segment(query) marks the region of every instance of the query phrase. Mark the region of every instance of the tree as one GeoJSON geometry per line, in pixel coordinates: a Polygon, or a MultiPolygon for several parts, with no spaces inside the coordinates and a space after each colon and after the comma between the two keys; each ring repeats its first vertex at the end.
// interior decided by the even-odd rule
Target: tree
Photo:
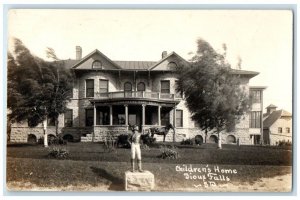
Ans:
{"type": "Polygon", "coordinates": [[[60,62],[47,62],[31,54],[31,53],[23,44],[20,39],[14,39],[14,54],[10,53],[8,55],[8,99],[7,104],[10,111],[8,118],[14,122],[19,122],[27,120],[30,127],[34,127],[43,122],[44,132],[44,145],[47,146],[47,118],[53,118],[56,122],[59,115],[65,112],[67,101],[68,103],[70,97],[69,95],[72,88],[72,83],[73,77],[71,71],[64,68],[60,62]]]}
{"type": "Polygon", "coordinates": [[[218,135],[218,148],[222,148],[222,131],[232,129],[249,108],[248,95],[241,86],[239,76],[233,74],[230,64],[226,60],[226,45],[223,46],[224,50],[223,54],[218,53],[213,49],[209,43],[204,40],[200,39],[197,41],[198,47],[197,52],[192,58],[190,64],[182,64],[176,69],[179,77],[177,91],[185,93],[186,104],[191,113],[192,117],[199,125],[201,129],[205,131],[206,134],[205,141],[207,140],[207,135],[208,131],[215,131],[218,135]]]}

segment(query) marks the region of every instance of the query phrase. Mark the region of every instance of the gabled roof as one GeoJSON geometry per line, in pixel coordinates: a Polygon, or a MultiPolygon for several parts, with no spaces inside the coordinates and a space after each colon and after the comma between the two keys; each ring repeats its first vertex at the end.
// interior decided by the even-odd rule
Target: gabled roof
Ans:
{"type": "Polygon", "coordinates": [[[173,55],[177,56],[178,57],[182,60],[188,63],[188,62],[176,53],[173,51],[172,52],[157,62],[149,69],[152,70],[164,61],[166,60],[173,55]]]}
{"type": "Polygon", "coordinates": [[[277,108],[277,106],[272,104],[271,104],[267,107],[265,108],[277,108]]]}
{"type": "Polygon", "coordinates": [[[276,121],[282,117],[292,117],[292,114],[282,109],[282,110],[273,111],[263,122],[263,126],[264,128],[268,128],[272,126],[276,121]]]}
{"type": "Polygon", "coordinates": [[[71,68],[75,68],[77,67],[82,63],[86,61],[88,59],[93,55],[97,53],[98,54],[102,56],[103,57],[113,65],[118,68],[121,69],[121,67],[111,60],[97,49],[96,49],[89,54],[83,58],[71,68]]]}

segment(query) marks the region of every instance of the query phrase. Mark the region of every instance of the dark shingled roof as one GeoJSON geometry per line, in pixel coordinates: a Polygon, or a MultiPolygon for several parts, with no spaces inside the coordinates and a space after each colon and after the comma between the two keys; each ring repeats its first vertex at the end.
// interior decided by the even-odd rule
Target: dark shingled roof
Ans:
{"type": "Polygon", "coordinates": [[[292,114],[284,110],[276,110],[278,111],[273,111],[263,122],[263,126],[264,128],[268,128],[274,124],[276,120],[277,120],[281,117],[292,117],[292,114]]]}

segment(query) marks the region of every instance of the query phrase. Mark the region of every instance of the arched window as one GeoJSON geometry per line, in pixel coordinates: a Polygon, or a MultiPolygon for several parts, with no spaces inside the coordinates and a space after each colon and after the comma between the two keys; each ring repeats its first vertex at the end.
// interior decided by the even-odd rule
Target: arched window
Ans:
{"type": "Polygon", "coordinates": [[[177,64],[174,62],[169,62],[168,64],[168,68],[171,69],[173,69],[177,67],[177,64]]]}
{"type": "Polygon", "coordinates": [[[137,87],[137,91],[145,91],[145,83],[141,82],[139,83],[138,83],[137,87]]]}
{"type": "Polygon", "coordinates": [[[227,143],[231,144],[232,143],[236,143],[236,139],[235,136],[231,135],[228,135],[226,139],[227,143]]]}
{"type": "Polygon", "coordinates": [[[130,82],[126,82],[124,85],[124,89],[125,97],[132,97],[132,84],[130,82]]]}
{"type": "Polygon", "coordinates": [[[93,62],[92,67],[93,68],[97,68],[102,69],[102,63],[98,60],[97,60],[93,62]]]}
{"type": "Polygon", "coordinates": [[[218,141],[218,140],[217,136],[213,135],[212,134],[209,138],[209,143],[217,143],[218,141]]]}

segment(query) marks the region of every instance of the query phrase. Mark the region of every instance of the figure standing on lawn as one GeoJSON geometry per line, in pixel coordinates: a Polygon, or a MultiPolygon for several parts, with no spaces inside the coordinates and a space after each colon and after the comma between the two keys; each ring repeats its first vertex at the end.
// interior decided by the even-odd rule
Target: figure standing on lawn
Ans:
{"type": "Polygon", "coordinates": [[[141,151],[140,147],[141,143],[141,133],[138,132],[138,126],[136,125],[132,128],[133,133],[132,135],[128,137],[128,140],[131,145],[131,162],[132,172],[136,171],[135,170],[135,157],[137,157],[138,169],[139,172],[143,172],[142,168],[141,155],[141,151]]]}

